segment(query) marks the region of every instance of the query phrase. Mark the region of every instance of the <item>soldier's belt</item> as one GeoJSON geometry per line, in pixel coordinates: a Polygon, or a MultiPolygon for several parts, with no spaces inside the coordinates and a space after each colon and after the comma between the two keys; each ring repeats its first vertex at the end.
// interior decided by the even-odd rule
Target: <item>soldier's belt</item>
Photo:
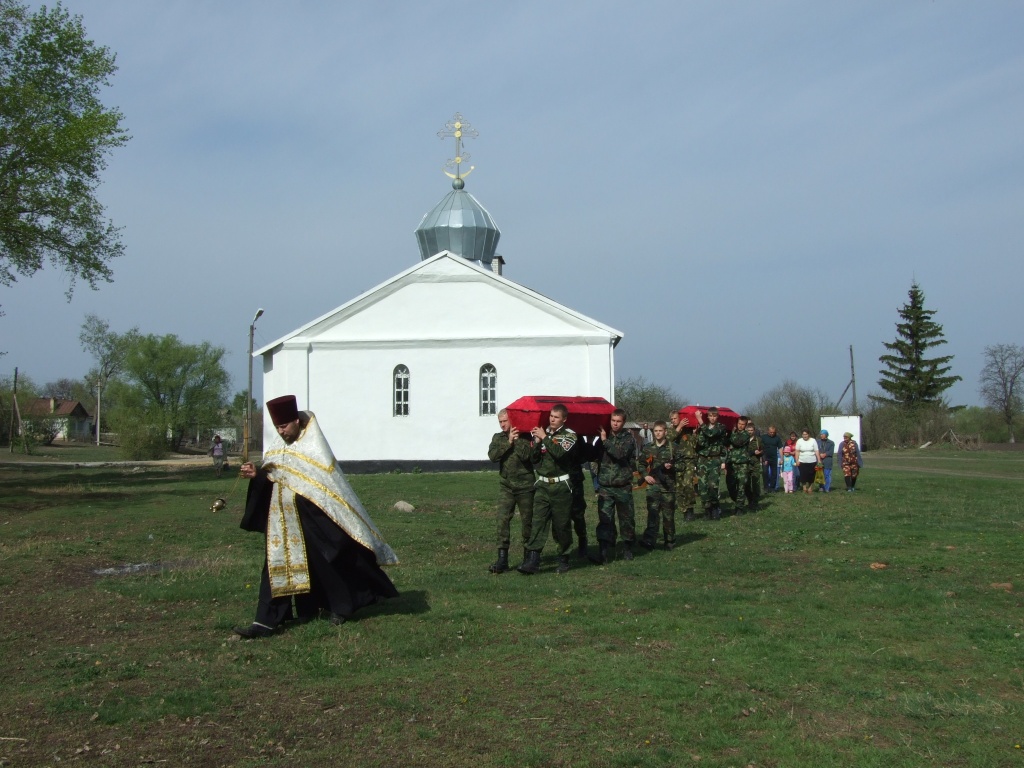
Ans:
{"type": "Polygon", "coordinates": [[[570,476],[567,474],[555,477],[550,477],[538,476],[537,481],[538,483],[542,482],[548,484],[554,484],[568,480],[570,476]]]}

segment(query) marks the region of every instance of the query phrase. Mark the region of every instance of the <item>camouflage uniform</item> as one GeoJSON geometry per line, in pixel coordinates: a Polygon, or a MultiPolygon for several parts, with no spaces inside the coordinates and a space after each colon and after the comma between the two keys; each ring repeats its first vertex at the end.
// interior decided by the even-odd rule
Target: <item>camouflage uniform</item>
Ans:
{"type": "Polygon", "coordinates": [[[755,433],[748,445],[748,450],[750,461],[750,472],[746,489],[748,503],[752,508],[756,507],[762,494],[763,482],[763,468],[762,461],[764,452],[761,437],[755,433]]]}
{"type": "Polygon", "coordinates": [[[488,457],[491,461],[498,462],[500,479],[497,509],[497,536],[499,549],[508,549],[510,545],[510,523],[517,505],[520,513],[523,547],[527,544],[531,536],[535,487],[535,477],[531,460],[532,447],[529,435],[525,435],[510,443],[507,432],[502,431],[493,435],[488,451],[488,457]]]}
{"type": "Polygon", "coordinates": [[[675,448],[671,441],[667,440],[660,446],[655,442],[644,446],[637,461],[637,470],[642,477],[651,476],[657,481],[654,485],[647,485],[646,498],[647,518],[645,531],[642,538],[642,545],[652,549],[657,540],[660,521],[665,543],[670,549],[675,543],[675,505],[676,463],[675,448]],[[672,468],[665,468],[667,463],[672,468]]]}
{"type": "Polygon", "coordinates": [[[701,425],[695,434],[695,448],[698,459],[698,492],[706,509],[717,517],[720,495],[721,465],[724,461],[728,442],[728,432],[720,422],[714,425],[706,424],[701,425]]]}
{"type": "Polygon", "coordinates": [[[734,504],[739,504],[741,495],[745,494],[750,472],[750,457],[748,450],[750,438],[745,429],[736,429],[728,434],[728,450],[727,455],[728,465],[727,486],[729,495],[734,504]]]}
{"type": "Polygon", "coordinates": [[[636,458],[636,444],[631,434],[624,428],[617,433],[609,432],[599,444],[600,455],[598,480],[599,484],[599,520],[596,533],[598,541],[607,546],[614,546],[616,541],[616,512],[618,519],[618,534],[624,543],[631,545],[635,538],[635,519],[632,484],[636,458]]]}
{"type": "Polygon", "coordinates": [[[579,461],[575,448],[578,438],[575,432],[564,426],[555,432],[547,434],[542,440],[534,443],[531,457],[537,474],[532,532],[531,538],[527,545],[527,550],[540,553],[547,541],[549,529],[558,546],[557,554],[562,555],[572,547],[572,490],[569,480],[574,462],[578,469],[579,461]]]}
{"type": "Polygon", "coordinates": [[[697,477],[697,459],[695,435],[691,433],[686,433],[681,429],[674,437],[676,462],[676,484],[675,491],[677,505],[686,511],[686,519],[692,520],[697,497],[696,489],[697,477]]]}

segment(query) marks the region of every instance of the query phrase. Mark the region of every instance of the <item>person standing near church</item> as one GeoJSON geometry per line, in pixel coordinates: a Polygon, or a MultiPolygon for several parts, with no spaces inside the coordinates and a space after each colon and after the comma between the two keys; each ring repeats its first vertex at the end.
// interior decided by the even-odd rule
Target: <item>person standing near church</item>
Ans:
{"type": "Polygon", "coordinates": [[[578,460],[575,448],[578,438],[575,432],[566,426],[569,414],[565,405],[557,404],[549,411],[549,428],[534,427],[532,431],[533,441],[531,460],[537,473],[531,536],[524,561],[517,569],[521,573],[529,575],[538,573],[540,568],[540,555],[550,532],[557,544],[558,563],[555,573],[566,573],[569,569],[568,551],[572,548],[572,490],[569,482],[572,463],[578,460]]]}
{"type": "Polygon", "coordinates": [[[729,434],[728,441],[727,462],[728,466],[727,485],[728,493],[738,512],[743,506],[742,498],[746,492],[746,486],[749,473],[749,456],[747,448],[749,441],[749,437],[746,431],[747,418],[740,415],[734,430],[729,434]]]}
{"type": "Polygon", "coordinates": [[[804,493],[811,494],[813,490],[815,469],[820,458],[817,442],[811,438],[809,430],[803,429],[801,438],[797,440],[794,447],[799,469],[799,483],[804,493]]]}
{"type": "Polygon", "coordinates": [[[632,483],[637,453],[635,441],[629,431],[623,428],[627,417],[625,410],[617,409],[610,416],[610,433],[602,427],[597,448],[599,459],[599,497],[598,506],[599,520],[596,532],[600,552],[591,560],[600,564],[608,562],[609,551],[614,549],[617,537],[621,537],[623,548],[623,559],[633,560],[632,546],[635,540],[635,515],[633,499],[632,483]],[[616,516],[618,520],[618,532],[616,528],[616,516]]]}
{"type": "Polygon", "coordinates": [[[770,425],[766,434],[761,436],[764,455],[764,476],[765,488],[768,493],[773,493],[778,490],[779,480],[779,464],[780,452],[784,444],[782,437],[778,433],[775,425],[770,425]]]}
{"type": "Polygon", "coordinates": [[[333,624],[342,624],[358,609],[399,594],[380,566],[398,563],[398,558],[384,539],[336,463],[333,454],[312,412],[298,410],[295,396],[289,395],[270,400],[265,405],[283,443],[267,451],[261,468],[248,461],[241,466],[241,475],[250,479],[241,529],[265,533],[266,558],[262,573],[255,620],[249,626],[234,627],[234,631],[247,640],[270,636],[285,622],[293,618],[292,597],[299,621],[312,620],[322,613],[333,624]]]}
{"type": "Polygon", "coordinates": [[[496,512],[498,548],[497,560],[488,568],[491,573],[500,574],[509,570],[508,555],[510,544],[510,525],[517,507],[520,515],[524,561],[526,557],[526,548],[531,536],[535,487],[535,478],[532,462],[532,442],[529,436],[523,435],[512,425],[506,409],[502,409],[497,415],[500,431],[493,436],[488,451],[488,459],[499,464],[499,491],[496,512]]]}
{"type": "Polygon", "coordinates": [[[662,531],[666,549],[671,550],[675,548],[675,482],[676,470],[675,445],[666,438],[666,424],[662,421],[656,421],[653,430],[654,441],[643,448],[637,462],[637,470],[647,483],[646,496],[647,518],[645,531],[639,543],[647,549],[652,550],[657,542],[659,526],[662,531]]]}
{"type": "Polygon", "coordinates": [[[674,434],[668,435],[675,447],[676,475],[676,485],[675,492],[676,508],[684,510],[684,521],[694,521],[694,509],[697,499],[697,456],[693,429],[689,427],[687,419],[681,419],[677,410],[674,414],[673,423],[675,427],[674,434]]]}
{"type": "Polygon", "coordinates": [[[703,414],[698,410],[695,415],[698,425],[695,440],[695,446],[698,459],[698,492],[710,520],[721,519],[720,496],[721,473],[726,470],[726,456],[729,434],[724,425],[718,422],[719,414],[717,407],[707,409],[708,424],[703,423],[703,414]]]}
{"type": "Polygon", "coordinates": [[[847,492],[855,492],[856,481],[863,463],[860,449],[851,432],[845,432],[843,440],[840,444],[840,460],[847,492]]]}
{"type": "Polygon", "coordinates": [[[654,435],[647,422],[643,422],[639,434],[640,447],[642,448],[647,445],[648,445],[654,441],[654,435]]]}
{"type": "Polygon", "coordinates": [[[215,434],[210,448],[208,452],[212,457],[216,475],[219,477],[222,474],[225,463],[225,447],[220,434],[215,434]]]}
{"type": "Polygon", "coordinates": [[[762,477],[761,464],[764,451],[761,436],[757,434],[756,427],[752,420],[747,420],[746,430],[750,440],[747,447],[749,459],[749,471],[745,490],[749,511],[755,511],[762,494],[762,477]]]}
{"type": "Polygon", "coordinates": [[[822,492],[826,493],[830,492],[831,486],[831,479],[835,449],[835,445],[834,441],[830,440],[828,430],[822,429],[819,436],[818,443],[819,458],[823,471],[823,477],[824,481],[820,488],[822,492]]]}

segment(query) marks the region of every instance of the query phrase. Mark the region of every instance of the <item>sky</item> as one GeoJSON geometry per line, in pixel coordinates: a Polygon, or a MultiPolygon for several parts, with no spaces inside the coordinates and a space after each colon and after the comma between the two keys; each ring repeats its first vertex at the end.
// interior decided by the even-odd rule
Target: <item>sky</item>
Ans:
{"type": "Polygon", "coordinates": [[[65,0],[92,39],[116,52],[119,70],[101,98],[121,110],[132,141],[112,154],[97,195],[127,246],[110,284],[78,284],[67,302],[68,276],[51,267],[0,290],[0,376],[17,368],[38,383],[83,376],[93,364],[77,338],[86,314],[97,314],[119,333],[129,329],[225,346],[234,391],[245,391],[249,325],[258,307],[266,311],[254,328],[257,349],[419,262],[414,228],[451,187],[441,169],[455,148],[436,134],[457,111],[480,133],[465,146],[475,167],[465,184],[498,223],[505,276],[624,333],[615,355],[617,379],[642,376],[692,402],[742,408],[788,379],[838,398],[850,379],[849,347],[853,346],[860,406],[877,387],[883,343],[894,339],[899,310],[916,280],[944,330],[958,383],[947,393],[954,404],[975,404],[985,345],[1024,342],[1024,129],[1024,3],[923,1],[615,2],[203,2],[196,0],[65,0]]]}

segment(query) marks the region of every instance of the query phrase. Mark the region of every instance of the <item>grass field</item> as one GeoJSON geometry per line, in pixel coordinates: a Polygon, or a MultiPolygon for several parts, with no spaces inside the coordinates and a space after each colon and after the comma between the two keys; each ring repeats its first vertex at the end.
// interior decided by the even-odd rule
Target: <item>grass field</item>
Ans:
{"type": "Polygon", "coordinates": [[[684,545],[601,567],[579,563],[566,575],[556,576],[550,543],[539,576],[486,573],[493,558],[495,473],[354,476],[352,483],[403,562],[389,572],[403,596],[367,610],[341,628],[315,621],[254,643],[237,640],[230,627],[252,620],[262,556],[262,537],[237,529],[246,486],[203,469],[0,466],[0,651],[6,666],[0,708],[0,765],[389,766],[1024,766],[1024,458],[1013,453],[874,453],[854,494],[772,495],[758,514],[682,525],[684,545]],[[97,571],[133,564],[149,566],[129,575],[97,575],[97,571]],[[417,506],[412,514],[391,509],[400,498],[417,506]],[[229,498],[225,512],[208,510],[217,496],[229,498]]]}

